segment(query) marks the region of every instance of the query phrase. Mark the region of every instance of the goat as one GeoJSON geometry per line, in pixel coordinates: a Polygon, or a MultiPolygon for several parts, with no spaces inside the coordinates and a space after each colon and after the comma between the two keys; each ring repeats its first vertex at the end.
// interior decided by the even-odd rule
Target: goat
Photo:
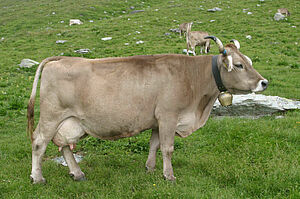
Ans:
{"type": "Polygon", "coordinates": [[[286,17],[291,15],[290,14],[290,13],[287,8],[279,8],[277,11],[277,12],[282,14],[286,16],[286,17]]]}
{"type": "Polygon", "coordinates": [[[189,55],[189,53],[188,52],[190,47],[193,52],[194,57],[196,55],[195,51],[195,47],[197,46],[201,46],[201,55],[204,47],[204,50],[205,54],[209,52],[210,48],[210,40],[208,39],[203,39],[208,36],[210,35],[206,32],[198,31],[191,31],[191,25],[188,25],[186,34],[187,50],[187,55],[189,55]]]}
{"type": "Polygon", "coordinates": [[[190,23],[183,23],[179,25],[180,35],[181,38],[183,33],[183,35],[185,35],[187,30],[187,28],[189,25],[190,24],[191,27],[193,23],[194,22],[190,22],[190,23]]]}

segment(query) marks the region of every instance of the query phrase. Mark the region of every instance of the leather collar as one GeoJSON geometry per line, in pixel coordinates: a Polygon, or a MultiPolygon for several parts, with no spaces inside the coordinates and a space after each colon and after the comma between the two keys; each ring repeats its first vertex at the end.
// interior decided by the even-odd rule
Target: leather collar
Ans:
{"type": "Polygon", "coordinates": [[[213,56],[212,61],[212,70],[215,81],[218,88],[220,92],[224,92],[227,91],[227,90],[223,84],[221,79],[220,72],[218,68],[217,61],[218,55],[214,55],[216,56],[213,56]]]}

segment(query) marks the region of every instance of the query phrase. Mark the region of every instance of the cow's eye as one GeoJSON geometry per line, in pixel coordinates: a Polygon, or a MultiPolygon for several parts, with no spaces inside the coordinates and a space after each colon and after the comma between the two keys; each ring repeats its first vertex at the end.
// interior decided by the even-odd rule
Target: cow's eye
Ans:
{"type": "Polygon", "coordinates": [[[235,64],[235,68],[236,67],[240,69],[243,69],[243,65],[241,64],[235,64]]]}

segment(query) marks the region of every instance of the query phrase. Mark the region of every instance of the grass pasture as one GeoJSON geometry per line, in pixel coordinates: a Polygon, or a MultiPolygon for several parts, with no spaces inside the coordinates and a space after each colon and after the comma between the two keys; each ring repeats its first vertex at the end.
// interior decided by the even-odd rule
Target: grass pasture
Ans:
{"type": "MultiPolygon", "coordinates": [[[[60,155],[55,145],[49,143],[43,162],[43,174],[47,181],[47,185],[31,185],[29,178],[31,167],[31,146],[26,134],[26,106],[30,95],[36,67],[22,69],[18,65],[25,57],[40,62],[47,57],[61,55],[94,58],[170,53],[181,54],[186,45],[184,39],[169,31],[183,22],[194,21],[193,30],[204,30],[220,38],[224,45],[234,38],[241,42],[241,51],[252,59],[254,67],[271,82],[264,94],[300,100],[300,3],[296,0],[275,0],[215,1],[175,0],[171,1],[155,0],[150,1],[146,0],[89,0],[83,1],[61,0],[0,0],[0,198],[300,198],[300,110],[266,116],[256,120],[244,118],[210,118],[205,126],[185,139],[175,138],[175,151],[172,159],[174,171],[177,178],[176,183],[166,182],[162,176],[162,156],[158,154],[156,171],[151,174],[146,173],[144,167],[148,152],[149,130],[135,137],[123,139],[114,142],[100,140],[90,137],[86,138],[79,143],[75,152],[85,156],[80,165],[88,180],[83,182],[75,182],[68,176],[68,168],[54,163],[51,159],[60,155]],[[277,22],[272,19],[276,11],[280,7],[287,7],[292,15],[286,20],[277,22]],[[80,19],[84,24],[75,26],[68,26],[70,19],[80,19]],[[91,52],[83,55],[73,52],[87,47],[91,52]],[[223,11],[215,12],[207,12],[207,8],[219,7],[223,11]],[[101,41],[102,37],[112,37],[111,41],[101,41]],[[56,40],[68,40],[63,44],[56,44],[56,40]],[[144,10],[144,12],[130,14],[134,10],[144,10]],[[281,114],[285,118],[275,119],[281,114]],[[246,35],[251,35],[252,39],[247,39],[246,35]],[[137,45],[138,40],[145,42],[137,45]]],[[[218,53],[216,45],[212,43],[210,55],[218,53]]],[[[40,108],[36,102],[35,117],[37,123],[40,108]]]]}

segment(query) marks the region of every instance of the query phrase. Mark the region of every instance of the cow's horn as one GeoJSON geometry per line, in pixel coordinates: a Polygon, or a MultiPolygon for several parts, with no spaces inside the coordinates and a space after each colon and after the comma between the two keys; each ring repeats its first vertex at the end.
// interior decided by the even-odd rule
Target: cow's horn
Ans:
{"type": "Polygon", "coordinates": [[[215,40],[215,42],[219,47],[219,52],[226,56],[227,54],[225,49],[222,43],[217,37],[213,36],[207,36],[203,39],[212,39],[214,42],[215,40]]]}
{"type": "Polygon", "coordinates": [[[235,46],[236,46],[239,51],[240,48],[240,44],[237,40],[233,39],[229,42],[233,42],[235,46]]]}

